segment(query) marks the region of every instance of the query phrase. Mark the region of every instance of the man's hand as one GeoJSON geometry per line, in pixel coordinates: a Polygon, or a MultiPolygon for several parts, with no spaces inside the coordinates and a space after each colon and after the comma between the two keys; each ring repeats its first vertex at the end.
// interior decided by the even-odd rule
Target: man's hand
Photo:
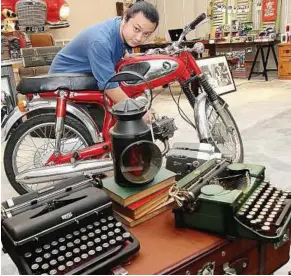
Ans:
{"type": "Polygon", "coordinates": [[[106,95],[115,103],[117,103],[127,98],[128,98],[128,97],[124,91],[119,87],[111,89],[106,89],[104,93],[106,92],[106,95]]]}
{"type": "Polygon", "coordinates": [[[147,112],[143,117],[144,122],[147,124],[151,124],[151,120],[152,122],[151,117],[151,112],[149,109],[147,112]]]}

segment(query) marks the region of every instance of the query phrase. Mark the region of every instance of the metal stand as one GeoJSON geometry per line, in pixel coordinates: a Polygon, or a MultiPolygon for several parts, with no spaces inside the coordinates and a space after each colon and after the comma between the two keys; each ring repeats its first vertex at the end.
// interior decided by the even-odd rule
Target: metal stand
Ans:
{"type": "Polygon", "coordinates": [[[274,43],[270,44],[267,44],[257,45],[257,49],[254,61],[253,62],[251,70],[249,75],[248,80],[250,80],[252,76],[252,74],[256,74],[260,75],[261,74],[264,76],[266,81],[268,81],[268,71],[278,71],[278,62],[275,51],[274,47],[274,43]],[[263,64],[263,71],[261,72],[255,72],[253,71],[259,54],[260,51],[261,53],[261,57],[263,64]],[[273,50],[272,51],[276,65],[277,68],[275,69],[267,69],[268,61],[270,53],[270,50],[273,50]],[[268,48],[266,57],[265,59],[264,48],[268,48]]]}

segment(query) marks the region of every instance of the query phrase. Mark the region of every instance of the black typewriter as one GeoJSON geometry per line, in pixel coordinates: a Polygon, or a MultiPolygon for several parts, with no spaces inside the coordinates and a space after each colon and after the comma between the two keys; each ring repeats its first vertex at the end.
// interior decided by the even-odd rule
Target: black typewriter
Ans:
{"type": "Polygon", "coordinates": [[[126,260],[139,250],[139,242],[113,215],[111,201],[104,191],[98,188],[99,182],[84,176],[80,176],[62,183],[45,189],[29,193],[6,201],[2,203],[2,213],[1,236],[4,252],[8,253],[18,268],[20,274],[102,274],[107,273],[115,266],[126,260]]]}

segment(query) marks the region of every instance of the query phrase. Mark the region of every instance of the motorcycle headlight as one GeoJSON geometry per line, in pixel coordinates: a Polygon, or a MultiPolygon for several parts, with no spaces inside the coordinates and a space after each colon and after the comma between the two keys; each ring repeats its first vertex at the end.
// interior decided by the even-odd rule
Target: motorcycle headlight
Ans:
{"type": "Polygon", "coordinates": [[[68,4],[63,4],[60,9],[59,12],[59,16],[61,20],[67,20],[69,16],[70,10],[70,8],[68,4]]]}
{"type": "Polygon", "coordinates": [[[205,47],[203,43],[202,42],[199,42],[195,43],[193,47],[193,51],[199,54],[203,53],[205,49],[205,47]]]}

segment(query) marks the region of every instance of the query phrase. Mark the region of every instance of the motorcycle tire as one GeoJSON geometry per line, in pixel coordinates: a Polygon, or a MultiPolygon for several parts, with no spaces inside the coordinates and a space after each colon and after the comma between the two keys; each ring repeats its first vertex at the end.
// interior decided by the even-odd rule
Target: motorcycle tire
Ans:
{"type": "MultiPolygon", "coordinates": [[[[215,133],[215,128],[214,129],[213,127],[211,132],[210,129],[211,127],[209,123],[209,130],[211,133],[211,138],[209,142],[214,146],[217,152],[221,152],[225,155],[227,155],[223,152],[221,150],[219,146],[219,140],[221,141],[226,139],[227,138],[222,136],[230,135],[230,138],[235,140],[235,155],[233,159],[232,157],[232,162],[238,163],[242,163],[244,159],[244,152],[242,140],[240,132],[236,123],[232,115],[227,106],[223,105],[225,104],[223,100],[219,97],[218,96],[219,103],[224,107],[224,111],[229,124],[230,125],[231,125],[233,129],[233,133],[231,134],[221,134],[221,131],[216,131],[216,132],[220,132],[219,134],[215,133]]],[[[206,102],[206,114],[207,114],[209,107],[213,108],[210,102],[208,102],[210,101],[206,102]]],[[[224,128],[224,132],[226,129],[222,121],[220,121],[220,125],[224,128]]],[[[209,122],[209,118],[207,118],[208,123],[209,122]]],[[[219,116],[218,116],[220,120],[221,120],[219,116]]]]}
{"type": "MultiPolygon", "coordinates": [[[[4,153],[4,167],[6,175],[10,183],[15,190],[20,194],[24,194],[33,191],[27,185],[18,183],[15,179],[15,172],[13,168],[13,164],[14,160],[13,159],[14,151],[17,147],[16,146],[20,139],[30,130],[35,127],[39,125],[48,124],[55,124],[55,114],[43,114],[32,117],[23,123],[19,125],[17,129],[13,132],[7,142],[6,147],[4,153]]],[[[70,116],[66,116],[64,124],[64,130],[66,126],[72,129],[82,137],[86,143],[85,147],[86,146],[90,146],[94,144],[93,140],[90,134],[84,125],[80,121],[70,116]]]]}

